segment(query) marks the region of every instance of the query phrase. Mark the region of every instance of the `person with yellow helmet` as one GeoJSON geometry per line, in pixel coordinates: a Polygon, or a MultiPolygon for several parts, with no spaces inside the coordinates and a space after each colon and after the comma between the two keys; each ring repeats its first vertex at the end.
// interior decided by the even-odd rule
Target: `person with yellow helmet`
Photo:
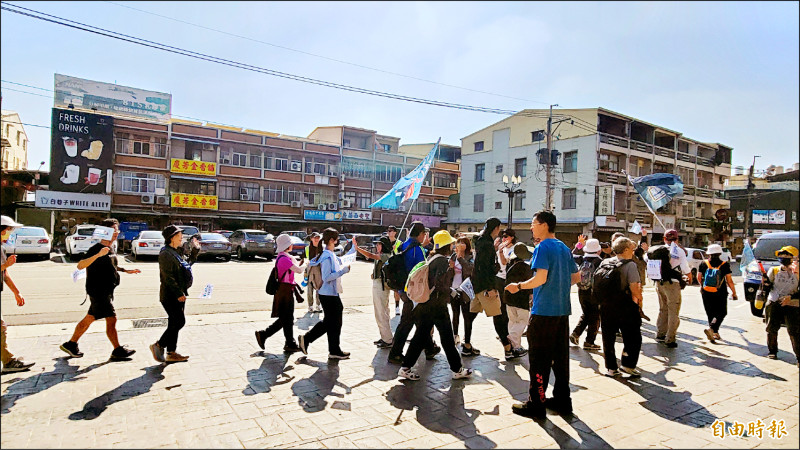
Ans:
{"type": "Polygon", "coordinates": [[[787,329],[796,359],[800,360],[800,308],[792,305],[797,303],[792,301],[790,297],[798,292],[798,275],[791,267],[794,259],[798,257],[798,249],[792,246],[785,246],[775,252],[781,265],[770,268],[767,272],[770,288],[765,311],[767,319],[767,336],[768,358],[777,360],[778,344],[778,333],[782,323],[786,321],[787,329]]]}
{"type": "Polygon", "coordinates": [[[425,302],[416,304],[413,310],[414,323],[416,330],[397,375],[410,380],[417,380],[421,377],[413,367],[425,347],[429,347],[432,341],[431,334],[432,327],[436,327],[439,333],[441,341],[441,346],[447,358],[454,379],[468,378],[472,373],[472,369],[463,367],[460,355],[456,347],[453,331],[447,305],[450,299],[453,272],[449,270],[455,265],[454,259],[450,258],[452,251],[452,244],[457,241],[445,230],[441,230],[433,236],[433,254],[427,259],[428,269],[427,285],[432,288],[429,299],[425,302]]]}

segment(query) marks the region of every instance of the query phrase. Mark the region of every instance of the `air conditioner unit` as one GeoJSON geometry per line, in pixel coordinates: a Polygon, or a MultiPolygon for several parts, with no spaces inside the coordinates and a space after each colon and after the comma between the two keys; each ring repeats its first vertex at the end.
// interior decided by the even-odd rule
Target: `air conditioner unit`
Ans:
{"type": "Polygon", "coordinates": [[[229,165],[231,164],[230,160],[225,158],[221,158],[220,162],[221,164],[225,164],[229,165]]]}
{"type": "Polygon", "coordinates": [[[157,196],[155,200],[156,200],[156,204],[161,205],[169,205],[169,198],[166,196],[162,196],[157,196]]]}
{"type": "Polygon", "coordinates": [[[456,188],[456,183],[449,183],[449,187],[452,188],[456,188]]]}
{"type": "Polygon", "coordinates": [[[291,161],[290,164],[289,169],[290,167],[290,171],[301,172],[302,170],[302,163],[298,161],[291,161]]]}
{"type": "Polygon", "coordinates": [[[249,193],[240,193],[240,200],[244,201],[248,201],[250,200],[250,196],[249,193]]]}
{"type": "Polygon", "coordinates": [[[687,223],[683,222],[682,221],[679,225],[679,229],[682,230],[687,230],[688,228],[688,227],[687,223]]]}
{"type": "Polygon", "coordinates": [[[327,205],[327,209],[333,211],[337,210],[338,204],[334,202],[335,203],[330,203],[327,205]]]}
{"type": "Polygon", "coordinates": [[[142,195],[141,198],[141,203],[144,204],[154,204],[154,196],[151,194],[147,194],[149,195],[142,195]]]}
{"type": "Polygon", "coordinates": [[[430,185],[429,181],[424,181],[424,185],[426,186],[430,186],[430,185]]]}
{"type": "Polygon", "coordinates": [[[351,205],[351,203],[349,199],[341,199],[339,203],[341,208],[349,208],[351,205]]]}
{"type": "Polygon", "coordinates": [[[398,208],[398,210],[403,212],[406,211],[406,207],[404,205],[400,205],[398,208]]]}
{"type": "Polygon", "coordinates": [[[340,191],[338,194],[338,196],[339,200],[343,200],[345,197],[345,193],[340,191]]]}
{"type": "Polygon", "coordinates": [[[318,210],[327,210],[327,204],[318,204],[318,210]]]}
{"type": "Polygon", "coordinates": [[[301,202],[299,201],[292,201],[291,203],[291,207],[296,208],[297,208],[301,207],[301,202]]]}

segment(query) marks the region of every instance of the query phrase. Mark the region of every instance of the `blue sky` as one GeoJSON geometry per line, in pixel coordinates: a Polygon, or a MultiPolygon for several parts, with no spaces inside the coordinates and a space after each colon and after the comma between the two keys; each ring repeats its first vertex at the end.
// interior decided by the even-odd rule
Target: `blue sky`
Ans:
{"type": "MultiPolygon", "coordinates": [[[[566,108],[603,107],[681,132],[689,138],[732,145],[734,165],[749,165],[754,154],[761,155],[757,169],[772,164],[790,166],[799,160],[798,2],[629,3],[445,2],[439,3],[299,2],[10,2],[24,7],[167,44],[254,65],[334,82],[416,97],[504,109],[546,108],[552,102],[566,108]],[[124,7],[119,4],[250,38],[242,39],[124,7]],[[357,67],[352,64],[367,66],[403,76],[357,67]],[[498,94],[484,94],[443,84],[498,94]],[[326,57],[318,58],[281,46],[326,57]]],[[[401,144],[435,142],[441,135],[443,143],[460,145],[460,138],[503,118],[498,115],[441,108],[351,93],[268,76],[150,49],[3,11],[0,18],[0,68],[2,80],[52,89],[54,72],[173,94],[173,114],[304,137],[318,126],[351,124],[401,138],[401,144]]],[[[17,110],[25,123],[49,126],[52,99],[9,90],[13,88],[50,96],[50,92],[3,83],[3,109],[17,110]]],[[[40,160],[49,163],[49,129],[28,126],[30,141],[29,167],[36,168],[40,160]]]]}

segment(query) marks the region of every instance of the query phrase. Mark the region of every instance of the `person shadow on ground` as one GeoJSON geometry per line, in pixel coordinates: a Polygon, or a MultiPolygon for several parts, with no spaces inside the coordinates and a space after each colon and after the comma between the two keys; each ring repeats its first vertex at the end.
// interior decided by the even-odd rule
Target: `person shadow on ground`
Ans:
{"type": "Polygon", "coordinates": [[[92,420],[98,417],[111,405],[115,403],[136,397],[150,391],[155,383],[166,378],[162,373],[167,364],[160,364],[140,369],[146,372],[139,377],[127,381],[121,385],[91,400],[85,404],[82,410],[70,414],[69,420],[92,420]]]}
{"type": "MultiPolygon", "coordinates": [[[[306,412],[313,413],[324,410],[328,404],[327,397],[331,396],[342,398],[351,393],[351,388],[344,384],[338,381],[339,373],[338,360],[334,359],[330,359],[325,363],[308,359],[306,356],[302,356],[297,360],[297,364],[302,364],[318,368],[309,378],[300,379],[293,384],[291,388],[295,396],[298,396],[298,403],[306,412]],[[333,391],[335,386],[344,389],[344,394],[333,391]]],[[[338,401],[334,403],[338,409],[350,410],[350,402],[338,401]]]]}
{"type": "Polygon", "coordinates": [[[292,380],[295,377],[286,373],[295,367],[287,364],[291,355],[286,353],[278,355],[271,355],[260,351],[250,355],[254,357],[264,356],[265,358],[258,369],[252,369],[247,371],[248,384],[243,390],[243,395],[252,395],[270,392],[272,386],[284,384],[292,380]]]}
{"type": "Polygon", "coordinates": [[[304,315],[295,321],[295,326],[300,330],[304,330],[309,331],[318,321],[322,320],[321,313],[317,312],[308,312],[306,308],[306,311],[304,315]]]}
{"type": "Polygon", "coordinates": [[[55,362],[53,371],[45,372],[22,379],[10,380],[14,383],[9,387],[6,394],[1,396],[0,403],[0,413],[7,414],[19,399],[36,394],[50,388],[63,382],[72,381],[77,381],[85,378],[85,374],[91,371],[107,364],[112,361],[106,361],[99,363],[93,364],[82,369],[77,366],[73,366],[69,364],[70,357],[62,357],[58,358],[54,358],[55,362]]]}

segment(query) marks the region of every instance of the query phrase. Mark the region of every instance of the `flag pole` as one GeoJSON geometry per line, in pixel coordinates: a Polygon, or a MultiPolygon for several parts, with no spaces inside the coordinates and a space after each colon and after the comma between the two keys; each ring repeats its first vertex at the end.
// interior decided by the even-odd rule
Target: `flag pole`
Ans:
{"type": "MultiPolygon", "coordinates": [[[[408,212],[400,229],[398,233],[398,237],[400,232],[401,233],[404,228],[408,218],[412,210],[414,204],[416,200],[416,198],[412,199],[412,203],[409,208],[408,212]]],[[[440,145],[439,145],[441,137],[437,142],[437,151],[433,161],[432,165],[435,164],[436,159],[440,153],[441,147],[440,145]]]]}
{"type": "Polygon", "coordinates": [[[637,193],[642,199],[649,211],[653,214],[654,218],[662,227],[666,234],[667,229],[663,223],[658,217],[654,210],[650,206],[649,204],[641,195],[635,188],[629,174],[628,175],[624,169],[622,172],[626,177],[628,182],[633,186],[637,193]]]}

